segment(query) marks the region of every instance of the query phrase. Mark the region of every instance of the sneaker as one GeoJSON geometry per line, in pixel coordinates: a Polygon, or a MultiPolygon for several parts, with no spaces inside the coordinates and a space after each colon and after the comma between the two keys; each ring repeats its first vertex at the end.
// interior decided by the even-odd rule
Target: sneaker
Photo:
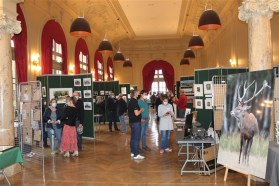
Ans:
{"type": "Polygon", "coordinates": [[[56,153],[56,151],[52,151],[51,154],[51,155],[55,155],[56,153]]]}
{"type": "Polygon", "coordinates": [[[78,151],[73,151],[75,152],[71,155],[74,157],[74,156],[78,156],[79,155],[78,151]]]}
{"type": "Polygon", "coordinates": [[[172,149],[168,148],[164,150],[167,152],[172,152],[172,149]]]}
{"type": "Polygon", "coordinates": [[[160,149],[160,154],[163,154],[164,152],[164,150],[162,149],[160,149]]]}
{"type": "Polygon", "coordinates": [[[67,151],[64,155],[64,157],[70,157],[69,151],[68,153],[67,151]]]}
{"type": "Polygon", "coordinates": [[[134,157],[134,155],[135,154],[131,153],[131,157],[134,157]]]}
{"type": "Polygon", "coordinates": [[[137,160],[141,160],[145,158],[146,157],[139,155],[141,154],[139,154],[132,159],[137,160]]]}

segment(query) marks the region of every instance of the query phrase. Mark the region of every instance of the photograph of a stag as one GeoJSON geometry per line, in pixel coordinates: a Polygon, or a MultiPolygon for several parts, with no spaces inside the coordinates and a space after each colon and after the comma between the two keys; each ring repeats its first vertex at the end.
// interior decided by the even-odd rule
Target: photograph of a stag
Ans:
{"type": "Polygon", "coordinates": [[[273,93],[274,81],[273,70],[260,71],[229,75],[227,77],[227,89],[224,107],[222,127],[218,157],[218,163],[236,170],[240,170],[256,176],[263,178],[265,177],[266,165],[269,141],[270,128],[272,121],[273,93]]]}

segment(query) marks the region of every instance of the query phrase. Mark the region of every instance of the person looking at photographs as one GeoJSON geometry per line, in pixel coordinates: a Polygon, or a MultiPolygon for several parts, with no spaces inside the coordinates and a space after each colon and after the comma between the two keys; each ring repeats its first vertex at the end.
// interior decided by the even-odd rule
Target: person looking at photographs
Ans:
{"type": "Polygon", "coordinates": [[[167,95],[163,95],[163,102],[158,108],[158,115],[160,119],[159,122],[159,129],[161,136],[160,152],[161,154],[165,152],[170,152],[173,150],[169,148],[170,136],[170,131],[173,130],[173,125],[172,118],[174,115],[173,109],[171,104],[168,103],[168,97],[167,95]]]}
{"type": "Polygon", "coordinates": [[[173,99],[173,103],[177,104],[178,110],[178,116],[179,118],[183,118],[185,117],[185,113],[187,105],[187,96],[185,94],[183,89],[180,89],[180,95],[179,99],[175,97],[173,99]]]}
{"type": "Polygon", "coordinates": [[[78,111],[76,107],[75,106],[75,99],[74,97],[70,97],[67,101],[67,107],[66,107],[64,112],[62,118],[61,118],[64,124],[63,132],[62,137],[61,149],[64,153],[65,151],[64,157],[68,157],[70,156],[70,152],[75,152],[71,155],[73,156],[77,156],[80,154],[78,153],[77,138],[76,121],[78,118],[78,111]]]}
{"type": "Polygon", "coordinates": [[[75,106],[78,112],[78,118],[76,122],[77,136],[77,142],[78,150],[81,151],[82,149],[82,135],[84,120],[84,105],[83,101],[79,98],[79,94],[76,90],[73,94],[74,98],[76,99],[75,106]]]}
{"type": "Polygon", "coordinates": [[[98,109],[98,114],[102,115],[102,117],[101,117],[99,122],[103,122],[104,125],[105,123],[105,101],[103,96],[97,96],[97,101],[96,105],[98,109]]]}
{"type": "Polygon", "coordinates": [[[125,125],[124,115],[127,111],[127,104],[125,100],[123,99],[123,95],[120,93],[118,96],[117,112],[117,114],[119,118],[119,120],[121,124],[122,132],[124,135],[126,132],[126,123],[125,125]]]}
{"type": "Polygon", "coordinates": [[[61,116],[62,112],[60,108],[59,110],[57,107],[57,100],[54,98],[50,100],[50,105],[45,111],[43,115],[43,120],[45,124],[46,128],[47,134],[50,140],[51,154],[51,155],[55,155],[56,151],[56,145],[55,139],[57,140],[58,148],[61,152],[61,141],[62,129],[61,116]]]}
{"type": "Polygon", "coordinates": [[[110,92],[109,98],[108,98],[107,102],[107,106],[109,121],[109,131],[112,132],[112,123],[114,123],[114,127],[115,131],[119,131],[119,129],[118,129],[116,121],[117,117],[117,99],[116,101],[115,96],[113,92],[110,92]]]}
{"type": "Polygon", "coordinates": [[[146,145],[146,138],[147,132],[149,121],[149,108],[147,101],[146,102],[147,96],[147,92],[145,90],[141,90],[140,95],[140,99],[138,99],[138,103],[139,107],[144,109],[144,112],[140,115],[142,116],[141,121],[141,133],[142,149],[140,150],[145,151],[143,150],[148,151],[152,150],[146,145]]]}
{"type": "Polygon", "coordinates": [[[139,153],[139,147],[141,131],[141,115],[144,111],[144,109],[139,107],[137,100],[138,94],[138,92],[134,90],[131,90],[130,96],[131,94],[131,99],[128,105],[128,109],[129,123],[132,131],[131,132],[130,146],[131,150],[131,157],[133,157],[133,159],[138,160],[144,159],[144,156],[141,156],[139,153]]]}

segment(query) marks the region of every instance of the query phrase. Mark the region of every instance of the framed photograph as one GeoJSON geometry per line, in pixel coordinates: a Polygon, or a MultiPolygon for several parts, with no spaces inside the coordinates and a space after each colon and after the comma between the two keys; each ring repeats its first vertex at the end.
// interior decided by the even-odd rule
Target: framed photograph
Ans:
{"type": "Polygon", "coordinates": [[[195,99],[195,108],[198,109],[203,109],[203,99],[195,99]]]}
{"type": "Polygon", "coordinates": [[[100,95],[105,95],[105,91],[101,90],[100,93],[100,95]]]}
{"type": "Polygon", "coordinates": [[[84,98],[92,98],[91,90],[83,90],[84,98]]]}
{"type": "Polygon", "coordinates": [[[127,94],[126,87],[121,87],[121,92],[124,96],[125,95],[127,94]]]}
{"type": "Polygon", "coordinates": [[[32,87],[31,85],[21,85],[20,88],[20,100],[24,102],[29,102],[31,101],[31,97],[32,87]]]}
{"type": "Polygon", "coordinates": [[[46,97],[46,87],[42,87],[42,97],[46,97]]]}
{"type": "Polygon", "coordinates": [[[71,96],[73,93],[73,89],[71,88],[50,88],[49,91],[49,97],[50,99],[55,98],[57,99],[57,103],[60,104],[65,104],[66,102],[65,97],[67,96],[71,96]]]}
{"type": "Polygon", "coordinates": [[[82,92],[77,90],[75,91],[79,94],[79,98],[82,98],[82,92]]]}
{"type": "Polygon", "coordinates": [[[74,86],[81,86],[81,79],[74,79],[74,86]]]}
{"type": "Polygon", "coordinates": [[[131,95],[129,93],[128,95],[128,99],[131,99],[131,95]]]}
{"type": "Polygon", "coordinates": [[[204,90],[204,94],[212,94],[212,81],[205,81],[203,82],[204,90]]]}
{"type": "Polygon", "coordinates": [[[92,102],[84,102],[84,110],[92,110],[92,102]]]}
{"type": "Polygon", "coordinates": [[[212,98],[206,98],[205,101],[205,109],[212,109],[212,98]]]}
{"type": "Polygon", "coordinates": [[[91,82],[92,82],[91,78],[83,78],[83,86],[91,86],[91,82]]]}
{"type": "Polygon", "coordinates": [[[105,91],[105,95],[109,95],[109,91],[105,91]]]}
{"type": "Polygon", "coordinates": [[[203,84],[194,84],[194,95],[197,97],[202,97],[203,95],[203,84]]]}

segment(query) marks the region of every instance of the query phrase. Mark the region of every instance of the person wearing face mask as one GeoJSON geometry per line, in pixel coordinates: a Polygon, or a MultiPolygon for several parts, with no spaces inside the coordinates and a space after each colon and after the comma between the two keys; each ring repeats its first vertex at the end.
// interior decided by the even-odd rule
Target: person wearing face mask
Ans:
{"type": "Polygon", "coordinates": [[[57,100],[54,98],[50,100],[50,104],[49,108],[46,109],[43,115],[43,120],[45,123],[45,124],[47,131],[48,136],[50,140],[51,154],[54,155],[55,155],[56,151],[56,145],[55,139],[57,140],[58,148],[61,152],[61,141],[62,127],[61,118],[62,114],[61,109],[57,108],[57,100]]]}
{"type": "Polygon", "coordinates": [[[168,103],[168,97],[167,95],[163,95],[163,104],[159,105],[158,110],[158,115],[160,119],[159,122],[159,130],[161,134],[161,138],[160,151],[161,154],[165,152],[170,152],[173,150],[169,148],[170,135],[170,131],[173,130],[173,125],[172,118],[174,115],[173,109],[171,104],[168,103]]]}
{"type": "Polygon", "coordinates": [[[147,92],[145,90],[141,90],[140,95],[140,99],[138,99],[138,103],[139,107],[144,109],[144,111],[141,115],[141,133],[142,149],[139,150],[142,151],[148,151],[152,150],[146,145],[146,138],[148,126],[149,120],[149,113],[148,106],[149,108],[147,101],[146,102],[147,96],[147,92]]]}
{"type": "Polygon", "coordinates": [[[78,151],[81,151],[82,149],[82,134],[77,131],[79,131],[78,128],[83,128],[84,120],[84,104],[82,100],[80,99],[79,98],[79,94],[76,90],[73,94],[73,95],[75,99],[75,106],[78,112],[78,118],[76,122],[77,134],[77,141],[78,151]]]}
{"type": "Polygon", "coordinates": [[[107,104],[106,106],[108,111],[109,125],[109,131],[112,132],[112,123],[114,123],[114,127],[115,131],[119,131],[119,129],[118,129],[116,121],[117,117],[117,100],[116,100],[113,92],[111,92],[109,98],[108,96],[107,104]]]}

